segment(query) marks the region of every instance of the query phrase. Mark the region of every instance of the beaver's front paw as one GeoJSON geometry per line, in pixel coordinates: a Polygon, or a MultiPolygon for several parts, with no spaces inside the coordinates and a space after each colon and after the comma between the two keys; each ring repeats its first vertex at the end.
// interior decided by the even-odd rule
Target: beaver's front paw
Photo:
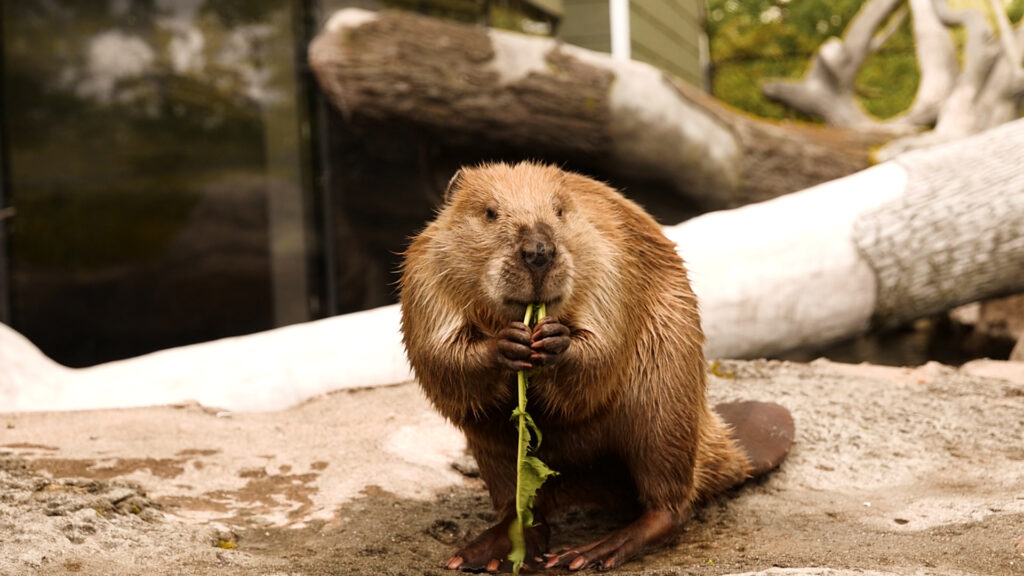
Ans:
{"type": "Polygon", "coordinates": [[[534,326],[531,336],[530,346],[532,353],[528,359],[536,366],[548,366],[554,363],[563,352],[568,349],[571,341],[569,328],[551,317],[546,317],[534,326]]]}
{"type": "Polygon", "coordinates": [[[535,353],[531,346],[531,330],[522,322],[513,322],[507,327],[498,332],[491,342],[490,351],[490,361],[496,366],[514,371],[532,369],[531,359],[535,353]]]}

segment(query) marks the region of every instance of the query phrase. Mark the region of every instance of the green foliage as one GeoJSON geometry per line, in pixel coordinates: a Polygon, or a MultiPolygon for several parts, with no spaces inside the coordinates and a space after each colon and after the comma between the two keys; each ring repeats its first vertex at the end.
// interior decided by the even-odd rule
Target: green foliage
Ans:
{"type": "Polygon", "coordinates": [[[888,51],[874,54],[867,60],[855,79],[855,87],[859,101],[866,111],[877,118],[888,118],[893,117],[906,110],[912,105],[920,79],[915,56],[912,50],[902,52],[888,51]]]}
{"type": "MultiPolygon", "coordinates": [[[[707,0],[707,31],[709,38],[713,96],[738,108],[760,116],[774,118],[799,117],[795,113],[765,98],[761,91],[762,82],[772,79],[799,79],[806,71],[819,46],[829,37],[841,37],[866,0],[801,1],[785,0],[707,0]]],[[[910,16],[908,16],[881,48],[867,59],[859,72],[855,83],[858,99],[867,112],[879,118],[888,118],[903,112],[912,104],[919,81],[910,16]]],[[[1011,21],[1018,22],[1024,12],[1024,0],[1005,2],[1011,21]]]]}
{"type": "Polygon", "coordinates": [[[789,0],[709,0],[707,18],[712,60],[716,65],[737,60],[766,59],[809,55],[828,37],[840,35],[860,7],[862,0],[837,0],[829,2],[793,2],[789,0]]]}
{"type": "Polygon", "coordinates": [[[1007,14],[1012,23],[1018,23],[1024,14],[1024,0],[1012,0],[1007,7],[1007,14]]]}
{"type": "Polygon", "coordinates": [[[769,118],[792,118],[797,114],[781,104],[766,98],[761,93],[760,80],[768,78],[798,78],[804,73],[809,61],[803,57],[788,57],[784,58],[741,60],[715,66],[710,89],[713,95],[735,107],[758,116],[769,118]]]}
{"type": "Polygon", "coordinates": [[[768,99],[761,92],[762,81],[775,78],[799,78],[804,74],[817,47],[830,36],[839,35],[859,8],[862,0],[840,0],[833,2],[793,2],[785,0],[708,0],[707,31],[709,38],[712,75],[712,95],[738,108],[762,117],[783,118],[795,116],[787,108],[768,99]]]}

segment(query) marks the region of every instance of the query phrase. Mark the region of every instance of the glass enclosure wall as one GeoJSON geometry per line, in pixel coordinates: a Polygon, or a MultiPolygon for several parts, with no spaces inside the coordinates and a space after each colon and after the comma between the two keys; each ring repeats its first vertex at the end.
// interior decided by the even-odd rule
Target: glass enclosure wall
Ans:
{"type": "Polygon", "coordinates": [[[0,317],[60,363],[80,366],[392,303],[402,253],[409,239],[432,215],[445,184],[458,165],[488,159],[481,150],[450,150],[416,129],[344,118],[324,100],[312,77],[306,57],[307,44],[334,11],[345,7],[412,10],[433,16],[548,35],[555,29],[560,11],[558,0],[0,0],[0,317]]]}
{"type": "Polygon", "coordinates": [[[7,219],[9,246],[0,248],[9,268],[10,308],[8,322],[56,360],[71,365],[84,365],[168,347],[271,328],[319,316],[311,206],[307,89],[297,62],[303,59],[306,42],[302,4],[288,0],[109,0],[102,2],[2,0],[4,195],[0,200],[17,211],[7,219]]]}

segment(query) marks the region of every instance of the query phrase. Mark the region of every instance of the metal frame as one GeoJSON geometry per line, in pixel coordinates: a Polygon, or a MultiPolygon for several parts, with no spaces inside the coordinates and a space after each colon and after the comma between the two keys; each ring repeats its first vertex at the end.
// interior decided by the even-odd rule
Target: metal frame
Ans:
{"type": "MultiPolygon", "coordinates": [[[[5,139],[4,139],[2,119],[0,119],[0,323],[11,325],[10,282],[10,262],[8,246],[7,220],[14,215],[14,208],[9,206],[7,198],[6,157],[5,139]]],[[[0,67],[0,74],[2,74],[2,67],[0,67]]],[[[0,110],[4,109],[0,103],[0,110]]]]}
{"type": "Polygon", "coordinates": [[[314,262],[310,267],[314,278],[310,285],[310,297],[318,299],[317,317],[335,316],[339,313],[338,298],[338,255],[335,243],[334,210],[334,191],[335,181],[332,159],[333,144],[331,138],[329,104],[317,82],[305,56],[308,45],[320,30],[326,18],[324,0],[301,0],[304,17],[302,33],[296,35],[302,47],[298,53],[301,64],[297,67],[302,76],[301,81],[306,95],[307,117],[310,128],[310,150],[309,167],[311,171],[311,221],[314,229],[315,239],[311,244],[310,255],[314,262]]]}
{"type": "MultiPolygon", "coordinates": [[[[0,323],[11,325],[10,272],[10,261],[7,223],[14,214],[14,208],[10,205],[8,179],[7,175],[8,157],[6,143],[5,125],[2,111],[6,110],[3,103],[4,65],[3,46],[0,46],[0,323]]],[[[3,12],[2,5],[0,5],[0,32],[3,28],[3,12]]]]}

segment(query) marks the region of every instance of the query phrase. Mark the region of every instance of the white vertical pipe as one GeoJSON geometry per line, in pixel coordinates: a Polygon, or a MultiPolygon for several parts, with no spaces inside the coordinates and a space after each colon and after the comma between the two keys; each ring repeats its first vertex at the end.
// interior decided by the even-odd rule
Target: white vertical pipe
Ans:
{"type": "Polygon", "coordinates": [[[611,39],[611,54],[614,59],[619,60],[629,60],[631,56],[630,21],[629,8],[629,0],[609,0],[610,27],[611,39]]]}

